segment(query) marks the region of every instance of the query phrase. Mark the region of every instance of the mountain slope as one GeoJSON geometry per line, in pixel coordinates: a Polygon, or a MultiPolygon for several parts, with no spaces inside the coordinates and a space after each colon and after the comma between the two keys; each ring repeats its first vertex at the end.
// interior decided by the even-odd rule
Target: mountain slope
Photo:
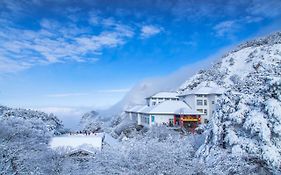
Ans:
{"type": "Polygon", "coordinates": [[[238,155],[247,155],[249,160],[269,168],[274,172],[280,170],[281,154],[281,31],[266,37],[247,42],[239,46],[234,50],[222,57],[221,61],[216,64],[211,68],[200,72],[182,85],[179,89],[180,92],[200,86],[209,86],[218,85],[227,89],[227,92],[223,95],[219,101],[216,112],[213,116],[210,125],[209,133],[205,143],[198,152],[198,155],[206,161],[213,159],[221,152],[227,152],[238,155]]]}

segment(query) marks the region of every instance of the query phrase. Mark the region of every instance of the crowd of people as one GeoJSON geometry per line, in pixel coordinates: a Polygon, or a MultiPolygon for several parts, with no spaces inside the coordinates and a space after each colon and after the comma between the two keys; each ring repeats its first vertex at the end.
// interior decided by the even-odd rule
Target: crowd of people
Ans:
{"type": "Polygon", "coordinates": [[[74,132],[69,132],[70,135],[96,135],[96,132],[92,131],[78,131],[74,132]]]}

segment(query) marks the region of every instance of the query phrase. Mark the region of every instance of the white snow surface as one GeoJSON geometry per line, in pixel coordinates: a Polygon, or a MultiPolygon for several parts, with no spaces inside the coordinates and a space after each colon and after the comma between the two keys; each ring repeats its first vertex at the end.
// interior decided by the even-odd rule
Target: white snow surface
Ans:
{"type": "Polygon", "coordinates": [[[167,100],[152,106],[142,105],[136,106],[126,111],[128,112],[132,112],[150,114],[184,114],[189,115],[187,114],[196,115],[204,114],[197,111],[191,109],[185,102],[181,101],[173,101],[167,100]]]}
{"type": "Polygon", "coordinates": [[[180,95],[176,92],[159,92],[151,96],[150,96],[146,98],[178,98],[178,95],[180,95]]]}
{"type": "Polygon", "coordinates": [[[125,111],[130,112],[134,112],[138,113],[142,112],[148,108],[148,106],[146,105],[137,105],[125,111]]]}
{"type": "Polygon", "coordinates": [[[65,135],[54,137],[52,139],[50,143],[50,147],[53,149],[68,149],[68,151],[79,150],[85,150],[91,152],[100,151],[102,148],[102,142],[104,134],[100,134],[84,135],[81,134],[77,135],[65,135]]]}
{"type": "Polygon", "coordinates": [[[106,133],[105,134],[104,142],[110,146],[114,147],[115,146],[119,145],[120,144],[118,140],[114,138],[110,135],[111,134],[106,133]]]}
{"type": "Polygon", "coordinates": [[[158,104],[154,107],[147,113],[154,114],[159,114],[163,113],[176,114],[181,113],[181,114],[185,113],[186,114],[199,114],[198,112],[191,109],[187,104],[182,101],[165,101],[163,102],[158,104]]]}

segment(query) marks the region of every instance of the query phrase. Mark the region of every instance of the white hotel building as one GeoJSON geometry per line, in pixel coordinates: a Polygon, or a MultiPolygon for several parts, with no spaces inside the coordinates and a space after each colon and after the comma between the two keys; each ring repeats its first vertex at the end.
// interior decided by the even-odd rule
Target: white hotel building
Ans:
{"type": "Polygon", "coordinates": [[[150,127],[154,125],[158,125],[177,126],[189,128],[193,129],[197,127],[200,123],[207,122],[210,118],[215,109],[218,98],[222,94],[223,90],[219,88],[202,87],[192,90],[188,90],[184,91],[180,94],[176,92],[160,92],[146,98],[147,105],[138,105],[131,108],[125,111],[128,115],[130,119],[134,121],[139,125],[150,127]]]}

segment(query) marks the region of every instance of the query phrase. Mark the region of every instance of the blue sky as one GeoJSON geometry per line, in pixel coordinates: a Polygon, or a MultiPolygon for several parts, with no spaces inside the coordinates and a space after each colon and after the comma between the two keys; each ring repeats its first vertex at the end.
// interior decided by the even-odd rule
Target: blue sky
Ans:
{"type": "Polygon", "coordinates": [[[48,108],[57,107],[82,107],[103,108],[111,105],[120,100],[129,89],[135,84],[143,79],[168,75],[186,65],[201,61],[225,47],[231,46],[251,38],[267,34],[279,30],[281,26],[281,0],[238,0],[234,1],[220,0],[205,1],[201,0],[145,0],[141,1],[133,0],[14,0],[2,0],[0,6],[0,104],[16,107],[48,108]]]}

